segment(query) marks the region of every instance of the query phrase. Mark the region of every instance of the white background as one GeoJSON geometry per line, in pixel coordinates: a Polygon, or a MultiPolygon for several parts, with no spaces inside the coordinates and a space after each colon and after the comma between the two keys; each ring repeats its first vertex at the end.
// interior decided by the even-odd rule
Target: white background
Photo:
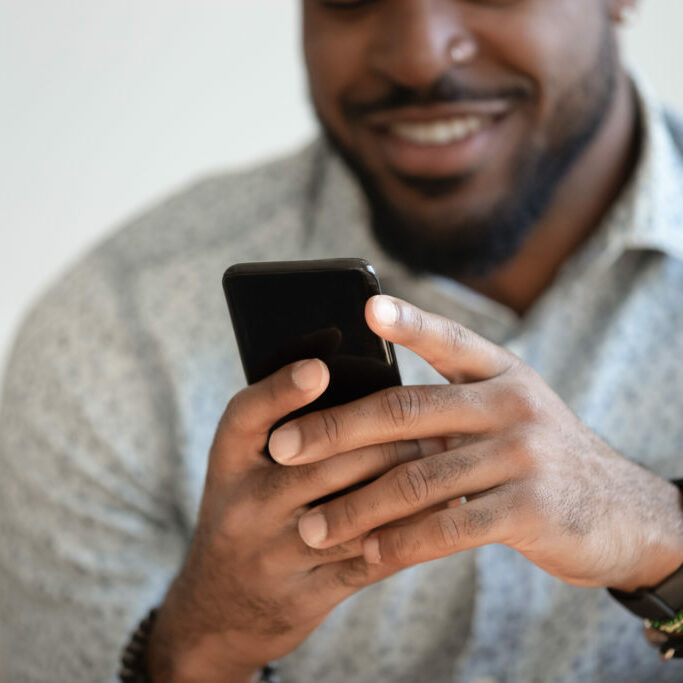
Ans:
{"type": "MultiPolygon", "coordinates": [[[[299,55],[298,0],[99,0],[95,2],[59,0],[0,0],[0,359],[0,378],[11,337],[24,310],[69,263],[125,218],[196,175],[214,169],[244,165],[290,150],[314,132],[299,55]]],[[[654,82],[667,99],[683,111],[680,34],[683,23],[683,3],[678,0],[643,0],[644,7],[624,35],[629,56],[654,82]]]]}

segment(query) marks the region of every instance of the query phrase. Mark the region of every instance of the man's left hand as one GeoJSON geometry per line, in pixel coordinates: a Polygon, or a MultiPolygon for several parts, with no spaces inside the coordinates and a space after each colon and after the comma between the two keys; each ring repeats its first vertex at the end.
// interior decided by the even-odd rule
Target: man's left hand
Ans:
{"type": "Polygon", "coordinates": [[[291,466],[318,461],[375,444],[414,439],[429,444],[423,457],[397,466],[368,485],[308,511],[299,519],[299,532],[310,547],[327,548],[364,536],[363,551],[367,561],[405,567],[491,543],[501,543],[519,551],[542,569],[571,584],[586,586],[610,586],[628,591],[660,582],[683,562],[683,516],[680,493],[675,486],[621,456],[579,420],[534,371],[514,355],[448,319],[425,312],[401,300],[379,295],[368,302],[365,319],[377,334],[420,355],[449,381],[444,385],[393,387],[346,405],[307,415],[274,431],[269,448],[276,461],[291,466]]]}

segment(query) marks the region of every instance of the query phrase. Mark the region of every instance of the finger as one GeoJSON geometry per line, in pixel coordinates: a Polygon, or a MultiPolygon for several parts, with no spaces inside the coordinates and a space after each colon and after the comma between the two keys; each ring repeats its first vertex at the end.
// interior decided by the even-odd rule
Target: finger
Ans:
{"type": "Polygon", "coordinates": [[[262,380],[247,387],[233,397],[222,416],[211,452],[212,466],[216,460],[231,469],[241,469],[251,463],[263,463],[262,455],[269,430],[275,422],[295,410],[311,402],[323,393],[329,382],[329,372],[327,366],[319,359],[309,359],[288,365],[262,380]]]}
{"type": "Polygon", "coordinates": [[[363,556],[363,536],[335,546],[323,549],[316,549],[308,546],[302,541],[295,523],[268,542],[268,553],[267,560],[273,571],[280,574],[291,573],[309,572],[318,566],[363,556]]]}
{"type": "Polygon", "coordinates": [[[503,416],[497,412],[492,388],[486,382],[464,385],[398,386],[384,390],[350,403],[306,415],[279,428],[272,433],[268,447],[274,459],[283,464],[300,464],[317,461],[336,454],[379,443],[433,437],[438,435],[460,433],[480,433],[494,429],[499,425],[503,416]]]}
{"type": "MultiPolygon", "coordinates": [[[[434,513],[442,510],[459,503],[460,498],[442,503],[439,503],[424,510],[422,510],[407,517],[395,520],[379,528],[388,528],[412,524],[434,513]]],[[[365,538],[370,534],[364,534],[361,538],[365,538]]]]}
{"type": "Polygon", "coordinates": [[[515,357],[508,351],[492,343],[452,320],[435,314],[426,312],[402,300],[384,295],[376,295],[366,303],[366,319],[371,329],[386,340],[400,344],[419,355],[432,365],[439,373],[452,382],[465,382],[488,379],[503,373],[515,362],[515,357]]]}
{"type": "Polygon", "coordinates": [[[303,540],[309,545],[316,548],[330,547],[365,534],[375,528],[403,519],[437,505],[498,486],[517,474],[515,459],[506,457],[506,450],[491,438],[468,446],[397,466],[370,484],[306,512],[299,520],[298,527],[303,540]]]}
{"type": "Polygon", "coordinates": [[[515,519],[514,498],[509,487],[502,486],[464,504],[437,512],[414,524],[381,529],[369,535],[364,542],[364,556],[368,564],[388,565],[395,567],[405,567],[428,561],[492,543],[504,543],[511,537],[515,519]]]}
{"type": "Polygon", "coordinates": [[[363,545],[364,537],[355,539],[339,545],[324,549],[315,549],[310,547],[303,543],[299,537],[298,545],[300,554],[297,569],[310,571],[316,567],[353,558],[363,557],[363,545]]]}
{"type": "Polygon", "coordinates": [[[280,473],[284,481],[292,479],[296,482],[290,487],[291,493],[287,501],[288,508],[287,515],[297,508],[311,504],[312,502],[359,484],[373,480],[400,464],[434,453],[434,440],[410,440],[378,444],[361,448],[334,456],[326,460],[297,467],[284,468],[280,473]],[[296,485],[302,478],[306,486],[296,485]]]}
{"type": "Polygon", "coordinates": [[[396,573],[399,569],[386,563],[378,564],[368,564],[362,556],[338,562],[318,566],[310,572],[306,584],[308,590],[315,594],[321,594],[323,600],[331,606],[336,605],[368,585],[387,578],[396,573]]]}

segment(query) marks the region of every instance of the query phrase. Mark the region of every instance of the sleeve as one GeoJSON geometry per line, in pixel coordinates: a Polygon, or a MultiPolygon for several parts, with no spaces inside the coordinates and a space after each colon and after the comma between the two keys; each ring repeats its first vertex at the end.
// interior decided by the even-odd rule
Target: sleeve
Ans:
{"type": "Polygon", "coordinates": [[[160,403],[160,393],[115,293],[95,263],[72,271],[28,316],[17,336],[7,371],[0,413],[0,681],[103,681],[115,679],[120,651],[140,618],[160,600],[183,560],[188,539],[174,507],[174,474],[178,457],[173,437],[172,411],[160,403]]]}

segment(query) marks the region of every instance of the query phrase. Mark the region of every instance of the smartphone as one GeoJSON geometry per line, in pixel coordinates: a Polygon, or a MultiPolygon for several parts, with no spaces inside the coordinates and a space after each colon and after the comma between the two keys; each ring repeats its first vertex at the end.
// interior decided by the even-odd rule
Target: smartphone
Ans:
{"type": "Polygon", "coordinates": [[[364,309],[367,299],[381,292],[379,282],[372,266],[364,259],[344,258],[306,261],[242,263],[231,266],[223,275],[223,285],[247,382],[251,384],[264,378],[289,363],[308,358],[318,358],[327,364],[330,372],[330,384],[318,399],[278,421],[274,429],[289,420],[307,413],[352,401],[379,390],[402,383],[392,345],[372,332],[365,321],[364,309]]]}

